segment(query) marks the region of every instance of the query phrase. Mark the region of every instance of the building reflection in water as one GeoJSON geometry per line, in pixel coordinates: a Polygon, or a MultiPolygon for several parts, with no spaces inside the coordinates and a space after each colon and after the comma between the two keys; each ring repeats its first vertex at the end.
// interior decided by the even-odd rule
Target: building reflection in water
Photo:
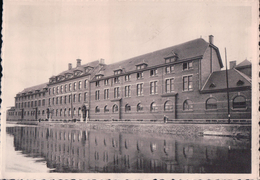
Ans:
{"type": "Polygon", "coordinates": [[[78,130],[71,128],[37,127],[7,127],[7,133],[14,135],[14,146],[16,151],[21,151],[25,156],[34,157],[43,157],[47,163],[47,167],[56,172],[121,172],[125,173],[129,172],[134,173],[227,173],[251,173],[251,154],[250,141],[245,139],[236,139],[225,137],[204,137],[163,135],[143,133],[134,134],[105,131],[89,130],[78,130]]]}

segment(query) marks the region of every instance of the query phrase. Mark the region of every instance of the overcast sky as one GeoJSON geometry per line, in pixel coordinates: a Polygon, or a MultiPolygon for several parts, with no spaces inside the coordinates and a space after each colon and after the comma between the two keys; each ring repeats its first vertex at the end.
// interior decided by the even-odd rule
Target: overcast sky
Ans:
{"type": "Polygon", "coordinates": [[[4,107],[9,107],[14,105],[14,96],[25,88],[47,82],[52,75],[56,75],[68,68],[68,63],[72,63],[75,68],[77,58],[82,59],[82,64],[98,59],[103,58],[107,64],[119,61],[202,37],[207,41],[210,34],[214,35],[214,43],[219,49],[224,64],[225,57],[224,50],[226,46],[228,60],[235,60],[239,63],[246,59],[251,61],[256,59],[252,54],[252,27],[256,25],[252,21],[252,11],[250,2],[245,3],[231,0],[228,5],[227,1],[202,1],[198,2],[162,1],[89,1],[58,1],[16,1],[6,0],[4,3],[4,39],[3,60],[4,72],[3,95],[4,107]]]}

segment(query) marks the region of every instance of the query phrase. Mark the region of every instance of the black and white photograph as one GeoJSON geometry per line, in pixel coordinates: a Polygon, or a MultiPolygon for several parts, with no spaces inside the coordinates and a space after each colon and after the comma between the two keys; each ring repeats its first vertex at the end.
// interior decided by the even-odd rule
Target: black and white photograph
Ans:
{"type": "Polygon", "coordinates": [[[1,83],[2,90],[1,119],[0,178],[29,179],[171,179],[257,179],[259,175],[259,93],[260,89],[259,70],[260,65],[258,48],[259,4],[258,0],[193,0],[187,1],[151,0],[3,0],[3,36],[2,59],[3,75],[1,83]]]}

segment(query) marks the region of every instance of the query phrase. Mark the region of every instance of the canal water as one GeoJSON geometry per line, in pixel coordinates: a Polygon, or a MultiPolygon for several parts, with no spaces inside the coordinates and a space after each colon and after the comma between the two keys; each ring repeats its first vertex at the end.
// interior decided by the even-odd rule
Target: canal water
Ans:
{"type": "Polygon", "coordinates": [[[124,173],[251,173],[251,143],[249,139],[241,139],[225,137],[182,135],[159,134],[153,133],[123,133],[114,131],[94,130],[79,130],[75,128],[31,126],[18,126],[8,126],[6,130],[7,135],[6,150],[6,172],[61,172],[92,173],[96,172],[103,173],[111,173],[115,172],[124,173]]]}

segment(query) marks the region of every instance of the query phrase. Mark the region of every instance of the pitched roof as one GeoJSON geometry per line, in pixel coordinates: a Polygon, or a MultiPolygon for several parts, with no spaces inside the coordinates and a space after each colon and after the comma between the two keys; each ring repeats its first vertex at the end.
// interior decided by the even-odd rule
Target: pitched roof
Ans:
{"type": "Polygon", "coordinates": [[[78,67],[73,68],[70,70],[66,70],[58,74],[57,76],[64,75],[67,73],[72,73],[72,75],[75,70],[79,70],[84,71],[84,68],[88,66],[93,67],[97,66],[99,64],[99,60],[95,60],[97,61],[93,61],[86,64],[82,65],[78,67]]]}
{"type": "Polygon", "coordinates": [[[239,68],[247,66],[251,66],[251,62],[250,61],[246,59],[247,60],[242,61],[242,62],[235,66],[235,68],[239,68]]]}
{"type": "Polygon", "coordinates": [[[41,90],[44,88],[46,88],[48,83],[45,83],[38,85],[26,88],[22,91],[18,93],[18,94],[30,92],[30,91],[41,90]]]}
{"type": "Polygon", "coordinates": [[[135,65],[143,63],[145,63],[150,67],[165,63],[165,59],[164,58],[168,57],[171,53],[173,56],[175,52],[176,53],[178,57],[178,61],[180,61],[197,57],[202,57],[210,43],[207,42],[202,38],[198,38],[200,39],[197,39],[180,44],[156,51],[142,55],[118,62],[104,66],[102,70],[100,71],[103,71],[104,76],[110,76],[114,75],[113,71],[122,67],[123,73],[136,70],[136,69],[135,65]]]}
{"type": "MultiPolygon", "coordinates": [[[[204,85],[201,91],[203,92],[212,91],[217,91],[224,90],[227,88],[226,79],[226,71],[224,70],[220,71],[217,71],[212,73],[204,85]]],[[[228,78],[229,88],[232,89],[244,87],[250,87],[251,85],[251,79],[246,75],[239,71],[235,69],[232,69],[228,70],[228,78]]]]}

